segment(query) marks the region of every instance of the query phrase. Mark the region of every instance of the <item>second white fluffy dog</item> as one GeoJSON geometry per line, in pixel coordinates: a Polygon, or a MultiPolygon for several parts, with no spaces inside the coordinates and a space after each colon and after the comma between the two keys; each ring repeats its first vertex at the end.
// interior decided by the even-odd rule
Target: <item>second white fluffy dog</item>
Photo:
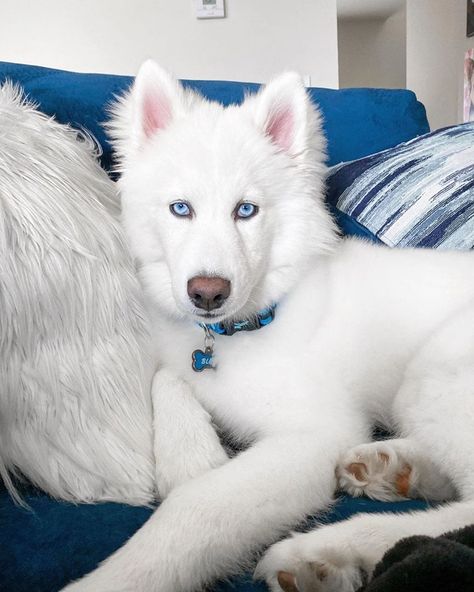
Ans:
{"type": "Polygon", "coordinates": [[[336,487],[335,466],[346,489],[388,499],[413,493],[448,498],[455,487],[463,501],[440,509],[403,516],[367,515],[282,541],[268,551],[256,571],[273,589],[353,592],[388,548],[404,535],[436,534],[474,521],[474,254],[387,249],[338,237],[324,204],[324,143],[318,116],[296,74],[284,74],[242,105],[225,108],[186,91],[154,63],[144,64],[132,89],[118,109],[113,125],[122,173],[121,186],[124,221],[153,318],[159,369],[153,384],[158,484],[166,499],[145,526],[129,542],[93,573],[67,588],[70,592],[189,592],[238,569],[264,547],[277,540],[306,515],[328,507],[336,487]],[[249,448],[229,461],[218,439],[211,420],[249,448]],[[375,419],[398,431],[399,440],[367,444],[375,419]]]}

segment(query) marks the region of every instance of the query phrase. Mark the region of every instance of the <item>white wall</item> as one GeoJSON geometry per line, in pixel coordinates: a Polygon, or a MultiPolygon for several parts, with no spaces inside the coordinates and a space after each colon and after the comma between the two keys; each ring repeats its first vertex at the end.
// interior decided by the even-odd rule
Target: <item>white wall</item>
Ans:
{"type": "Polygon", "coordinates": [[[404,8],[387,18],[338,18],[339,83],[341,88],[348,87],[363,87],[406,88],[406,29],[405,10],[404,8]]]}
{"type": "Polygon", "coordinates": [[[454,124],[462,120],[463,57],[466,49],[474,46],[474,38],[466,39],[466,0],[407,0],[407,86],[416,92],[420,100],[425,104],[432,129],[454,124]]]}
{"type": "Polygon", "coordinates": [[[227,19],[197,20],[194,15],[194,0],[0,0],[0,60],[43,65],[73,70],[132,74],[144,59],[153,57],[179,77],[201,79],[228,79],[265,82],[274,74],[286,69],[297,69],[301,74],[311,76],[311,85],[333,87],[338,86],[336,0],[227,0],[227,19]]]}
{"type": "Polygon", "coordinates": [[[376,18],[380,19],[384,19],[401,10],[405,4],[405,0],[337,0],[338,16],[345,19],[372,19],[376,18]]]}

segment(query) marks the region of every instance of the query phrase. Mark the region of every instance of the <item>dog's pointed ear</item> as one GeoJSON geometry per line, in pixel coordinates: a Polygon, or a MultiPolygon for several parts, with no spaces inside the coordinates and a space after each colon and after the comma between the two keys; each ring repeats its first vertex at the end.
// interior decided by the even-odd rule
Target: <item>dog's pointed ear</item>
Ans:
{"type": "Polygon", "coordinates": [[[176,80],[162,68],[152,60],[147,60],[141,67],[136,77],[132,90],[132,95],[134,106],[133,123],[136,133],[141,136],[142,141],[145,141],[161,130],[167,127],[180,110],[182,103],[182,89],[176,80]]]}
{"type": "Polygon", "coordinates": [[[260,91],[256,98],[256,105],[255,116],[257,124],[272,141],[281,149],[293,156],[297,155],[306,149],[311,127],[312,108],[305,87],[301,78],[297,73],[289,72],[283,74],[276,78],[260,91]]]}
{"type": "Polygon", "coordinates": [[[184,102],[184,92],[179,82],[152,60],[147,60],[140,68],[135,80],[128,93],[121,98],[111,109],[112,118],[107,127],[116,151],[119,161],[119,171],[125,160],[136,155],[152,137],[169,126],[174,119],[182,114],[184,102]]]}

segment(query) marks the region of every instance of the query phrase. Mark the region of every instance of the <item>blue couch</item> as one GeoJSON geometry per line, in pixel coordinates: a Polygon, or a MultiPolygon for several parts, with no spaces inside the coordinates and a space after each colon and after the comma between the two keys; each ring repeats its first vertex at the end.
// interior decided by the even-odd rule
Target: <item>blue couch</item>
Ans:
{"type": "MultiPolygon", "coordinates": [[[[94,505],[74,505],[53,500],[41,492],[26,487],[24,494],[29,510],[16,506],[0,483],[0,591],[5,592],[55,592],[68,582],[88,572],[125,542],[149,517],[152,510],[109,503],[94,505]]],[[[404,90],[358,89],[337,90],[310,88],[311,98],[321,107],[328,141],[328,163],[332,165],[361,157],[396,145],[429,131],[425,110],[412,92],[404,90]]],[[[0,62],[0,83],[7,79],[19,83],[44,112],[55,116],[61,122],[88,129],[103,147],[101,162],[107,170],[111,164],[111,150],[101,126],[106,119],[106,106],[131,83],[132,77],[95,74],[81,74],[39,67],[0,62]]],[[[397,511],[427,507],[423,501],[411,501],[392,504],[341,497],[330,512],[317,518],[319,522],[340,520],[358,512],[397,511]]],[[[258,85],[233,82],[185,81],[186,85],[196,89],[209,98],[227,104],[241,101],[245,92],[257,90],[258,85]]],[[[250,576],[218,584],[213,588],[214,592],[264,590],[263,584],[253,584],[250,576]]],[[[364,231],[335,211],[341,225],[347,232],[364,235],[364,231]]]]}

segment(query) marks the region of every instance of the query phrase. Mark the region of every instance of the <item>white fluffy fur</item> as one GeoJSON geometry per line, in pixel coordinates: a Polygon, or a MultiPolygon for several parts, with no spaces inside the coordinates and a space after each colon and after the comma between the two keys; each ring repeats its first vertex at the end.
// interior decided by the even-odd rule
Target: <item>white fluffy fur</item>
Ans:
{"type": "Polygon", "coordinates": [[[133,265],[124,246],[122,230],[115,219],[119,210],[114,185],[96,162],[94,142],[37,112],[11,84],[5,84],[0,90],[0,463],[2,477],[13,492],[9,473],[23,475],[53,496],[73,501],[115,500],[136,504],[150,503],[154,496],[154,481],[150,400],[147,386],[150,382],[149,338],[140,291],[134,275],[133,265]]]}
{"type": "Polygon", "coordinates": [[[417,533],[435,534],[474,521],[474,385],[474,254],[407,250],[399,251],[351,240],[339,241],[323,201],[323,143],[317,114],[310,104],[300,80],[286,73],[239,107],[224,108],[185,93],[158,66],[147,62],[115,116],[113,128],[121,162],[124,221],[150,307],[161,365],[153,386],[156,421],[161,430],[156,440],[158,480],[168,497],[143,528],[91,575],[66,588],[70,592],[189,592],[244,565],[259,550],[277,539],[306,515],[327,508],[336,488],[335,469],[339,459],[352,447],[369,441],[372,422],[380,421],[410,441],[454,482],[463,502],[434,511],[406,516],[367,515],[285,540],[269,550],[256,571],[276,592],[278,569],[292,573],[300,590],[352,592],[360,582],[360,567],[370,572],[385,550],[402,536],[417,533]],[[232,293],[213,320],[239,318],[277,301],[276,321],[262,330],[215,338],[216,369],[196,374],[191,368],[191,352],[203,345],[203,332],[195,322],[202,319],[185,292],[188,278],[215,273],[232,280],[232,293]],[[211,419],[248,449],[228,461],[213,430],[211,419]],[[242,198],[261,206],[258,215],[246,221],[235,221],[231,213],[242,198]],[[169,212],[170,202],[186,199],[196,212],[192,219],[178,219],[169,212]],[[290,115],[283,128],[271,118],[276,114],[290,115]],[[151,95],[156,103],[156,113],[146,113],[151,95]]]}

